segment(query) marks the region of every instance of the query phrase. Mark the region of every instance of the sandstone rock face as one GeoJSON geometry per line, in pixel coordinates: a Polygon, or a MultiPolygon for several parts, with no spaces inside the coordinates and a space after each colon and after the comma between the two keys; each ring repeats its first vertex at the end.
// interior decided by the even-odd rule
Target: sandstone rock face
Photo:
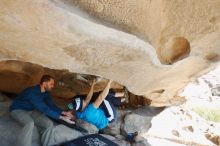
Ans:
{"type": "MultiPolygon", "coordinates": [[[[138,1],[126,0],[117,1],[113,0],[95,0],[91,1],[87,0],[83,1],[77,0],[46,0],[30,1],[20,0],[16,1],[10,0],[1,0],[0,5],[0,63],[3,68],[0,72],[1,83],[5,82],[0,87],[1,91],[19,92],[21,86],[25,87],[34,83],[38,80],[41,74],[45,73],[44,68],[55,70],[67,70],[73,73],[79,73],[95,75],[99,75],[113,80],[127,87],[129,91],[137,95],[142,95],[152,100],[152,105],[159,106],[170,105],[178,100],[173,98],[184,85],[195,77],[201,71],[218,63],[220,54],[219,41],[220,32],[219,27],[220,21],[219,17],[220,13],[219,9],[220,3],[218,0],[209,1],[203,0],[197,2],[193,1],[155,0],[142,0],[138,1]],[[17,67],[8,69],[7,60],[14,60],[31,63],[28,67],[21,68],[17,67]],[[11,77],[15,78],[11,82],[7,82],[11,77]],[[159,62],[164,63],[173,65],[164,65],[159,62]]],[[[72,96],[74,92],[69,92],[68,96],[72,96]]],[[[62,73],[58,75],[62,78],[62,73]]],[[[65,92],[62,96],[67,96],[65,92]]]]}
{"type": "Polygon", "coordinates": [[[126,133],[132,133],[137,131],[139,133],[143,133],[149,130],[149,129],[151,125],[151,121],[152,117],[145,117],[135,114],[128,114],[127,116],[126,114],[124,121],[125,121],[124,126],[123,128],[126,133]]]}
{"type": "MultiPolygon", "coordinates": [[[[30,63],[27,63],[19,61],[9,60],[11,61],[4,61],[0,62],[0,87],[1,91],[7,92],[10,93],[18,94],[27,87],[32,86],[39,84],[41,78],[43,74],[48,74],[52,75],[55,79],[55,85],[56,83],[54,90],[52,90],[52,95],[56,97],[69,98],[71,98],[77,94],[86,94],[89,92],[90,86],[87,82],[82,81],[77,78],[77,75],[80,75],[75,73],[71,73],[66,70],[56,70],[43,67],[42,66],[30,63]]],[[[94,89],[95,93],[97,91],[103,90],[105,86],[106,82],[107,81],[103,79],[102,81],[97,83],[94,89]]],[[[122,86],[116,83],[112,83],[112,88],[116,88],[118,89],[122,88],[122,86]]],[[[4,96],[0,96],[0,101],[1,99],[4,96]]]]}
{"type": "Polygon", "coordinates": [[[18,93],[22,91],[25,87],[30,86],[37,82],[38,84],[39,82],[41,77],[44,72],[44,71],[43,67],[29,63],[18,62],[14,61],[3,61],[1,62],[0,63],[0,85],[1,91],[13,93],[18,93]]]}
{"type": "Polygon", "coordinates": [[[159,52],[161,61],[162,62],[166,64],[172,64],[172,63],[189,55],[190,51],[190,45],[187,39],[186,39],[182,37],[174,37],[176,38],[172,38],[165,44],[164,48],[161,48],[160,53],[159,52]]]}
{"type": "Polygon", "coordinates": [[[148,40],[156,48],[164,48],[167,41],[174,37],[184,36],[190,43],[199,41],[205,38],[206,43],[202,43],[205,47],[194,49],[198,51],[202,49],[203,51],[213,49],[213,51],[219,55],[217,47],[217,44],[213,44],[213,42],[218,42],[216,37],[219,36],[219,23],[220,21],[219,16],[220,12],[219,10],[220,2],[217,0],[211,2],[203,0],[198,2],[192,1],[185,1],[165,0],[141,0],[137,2],[130,0],[113,1],[107,0],[94,0],[93,2],[89,2],[89,0],[82,1],[80,0],[75,0],[74,4],[85,10],[96,17],[118,26],[123,30],[134,34],[140,37],[145,40],[148,40]],[[103,7],[101,11],[97,11],[96,7],[103,7]]]}

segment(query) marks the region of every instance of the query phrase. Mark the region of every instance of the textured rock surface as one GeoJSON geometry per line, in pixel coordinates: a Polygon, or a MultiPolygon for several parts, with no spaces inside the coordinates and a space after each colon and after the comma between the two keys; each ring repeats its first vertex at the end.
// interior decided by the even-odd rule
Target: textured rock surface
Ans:
{"type": "Polygon", "coordinates": [[[177,37],[173,38],[169,39],[169,40],[164,46],[164,48],[160,48],[159,52],[161,53],[159,54],[162,62],[166,64],[171,64],[176,61],[182,59],[187,56],[189,55],[190,51],[190,45],[187,39],[186,39],[182,37],[177,37]]]}
{"type": "MultiPolygon", "coordinates": [[[[52,95],[56,97],[70,98],[76,95],[77,94],[87,94],[90,88],[90,86],[87,82],[79,80],[76,73],[71,73],[66,70],[56,70],[43,67],[39,65],[24,62],[11,60],[12,61],[4,61],[0,62],[0,87],[1,91],[18,94],[19,93],[24,89],[29,86],[33,86],[34,85],[39,84],[41,76],[44,74],[48,74],[52,75],[55,79],[56,83],[55,89],[52,91],[52,95]]],[[[106,83],[106,79],[105,81],[104,79],[99,82],[96,85],[94,90],[99,91],[103,89],[106,83]]],[[[119,89],[123,87],[116,83],[112,83],[112,88],[117,88],[119,89]]],[[[3,96],[0,96],[0,100],[3,100],[3,96]]]]}
{"type": "Polygon", "coordinates": [[[125,121],[124,126],[123,128],[126,133],[133,133],[137,131],[139,133],[144,133],[148,131],[151,125],[151,123],[152,117],[145,117],[135,114],[131,113],[133,114],[130,114],[126,115],[124,121],[125,121]]]}
{"type": "Polygon", "coordinates": [[[95,126],[88,123],[84,121],[79,119],[79,120],[76,121],[76,125],[85,129],[88,131],[88,134],[93,134],[98,133],[98,130],[95,126]]]}
{"type": "MultiPolygon", "coordinates": [[[[214,66],[219,59],[220,52],[219,43],[220,29],[219,31],[220,13],[219,9],[220,3],[218,0],[208,1],[204,0],[198,1],[153,0],[127,1],[123,0],[119,1],[111,0],[95,0],[91,1],[87,0],[82,1],[78,0],[39,0],[30,1],[20,0],[16,1],[10,0],[0,0],[0,61],[9,60],[16,60],[40,65],[47,68],[61,70],[65,69],[75,73],[98,75],[111,79],[127,87],[133,94],[142,95],[154,101],[151,104],[155,106],[163,106],[184,101],[183,98],[176,97],[177,92],[188,82],[194,78],[201,71],[208,67],[214,66]],[[176,42],[172,43],[172,40],[180,37],[186,38],[185,42],[189,42],[177,49],[176,42]],[[173,65],[161,65],[159,58],[163,62],[173,65]],[[168,60],[164,59],[163,54],[168,55],[168,60]],[[181,59],[188,55],[187,59],[181,59]]],[[[7,78],[14,77],[16,82],[6,83],[5,86],[0,85],[0,90],[4,90],[9,89],[13,92],[18,92],[18,86],[25,86],[32,83],[35,79],[39,79],[39,75],[43,72],[42,68],[37,66],[35,69],[23,71],[21,67],[22,76],[17,70],[1,70],[0,74],[3,81],[7,78]]],[[[71,91],[67,96],[74,95],[71,91]]],[[[4,65],[4,61],[0,63],[4,65]]]]}
{"type": "Polygon", "coordinates": [[[218,42],[216,36],[219,35],[219,31],[220,13],[219,9],[220,3],[218,0],[208,1],[204,0],[198,1],[189,1],[161,0],[141,0],[137,2],[132,0],[123,0],[119,1],[105,0],[95,0],[91,2],[88,0],[80,1],[82,0],[75,0],[74,4],[85,10],[96,17],[111,23],[115,24],[125,31],[130,32],[142,38],[151,42],[156,49],[160,47],[164,48],[167,41],[173,37],[183,36],[191,42],[196,42],[206,37],[206,44],[201,43],[206,46],[197,50],[198,48],[194,51],[208,50],[212,48],[215,53],[219,54],[218,49],[216,44],[212,44],[213,41],[218,42]],[[97,7],[102,8],[97,10],[97,7]]]}

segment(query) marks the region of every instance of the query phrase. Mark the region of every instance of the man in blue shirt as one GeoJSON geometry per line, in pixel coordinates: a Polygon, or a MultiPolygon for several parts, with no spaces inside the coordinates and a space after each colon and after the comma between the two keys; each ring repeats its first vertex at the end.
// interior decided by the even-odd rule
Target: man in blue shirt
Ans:
{"type": "Polygon", "coordinates": [[[54,87],[54,78],[49,75],[44,75],[41,79],[40,84],[26,89],[19,95],[16,98],[13,102],[9,109],[12,117],[13,118],[20,123],[23,127],[21,134],[19,134],[17,146],[31,146],[32,141],[34,141],[34,139],[32,139],[32,135],[39,137],[38,133],[38,129],[41,135],[41,142],[43,146],[48,146],[50,142],[50,137],[53,136],[53,123],[48,117],[55,119],[59,119],[63,120],[67,122],[72,122],[68,119],[72,119],[72,115],[70,111],[64,111],[56,106],[53,102],[50,97],[50,93],[49,93],[54,87]]]}
{"type": "Polygon", "coordinates": [[[119,97],[123,97],[125,93],[120,92],[116,93],[110,93],[109,90],[112,82],[110,79],[102,92],[97,95],[93,95],[94,86],[96,82],[97,81],[93,80],[90,90],[85,99],[83,99],[83,96],[77,96],[69,105],[68,103],[68,108],[76,111],[76,117],[96,126],[99,130],[101,130],[105,128],[110,123],[114,121],[116,117],[116,110],[114,106],[118,106],[122,104],[124,100],[124,98],[116,98],[119,97]],[[95,98],[94,101],[91,102],[92,98],[95,98]],[[98,97],[93,97],[96,96],[98,97]]]}

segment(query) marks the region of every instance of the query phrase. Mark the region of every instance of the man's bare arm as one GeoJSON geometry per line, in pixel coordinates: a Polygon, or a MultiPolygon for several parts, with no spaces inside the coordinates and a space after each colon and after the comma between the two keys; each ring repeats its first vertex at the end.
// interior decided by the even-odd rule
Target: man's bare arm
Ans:
{"type": "Polygon", "coordinates": [[[110,87],[112,81],[110,80],[109,80],[105,88],[100,94],[96,100],[93,104],[95,108],[98,108],[101,104],[105,98],[108,94],[110,87]]]}
{"type": "Polygon", "coordinates": [[[84,109],[89,103],[93,95],[94,87],[94,86],[96,82],[96,80],[94,79],[91,86],[90,90],[86,97],[86,98],[83,102],[82,112],[84,109]]]}

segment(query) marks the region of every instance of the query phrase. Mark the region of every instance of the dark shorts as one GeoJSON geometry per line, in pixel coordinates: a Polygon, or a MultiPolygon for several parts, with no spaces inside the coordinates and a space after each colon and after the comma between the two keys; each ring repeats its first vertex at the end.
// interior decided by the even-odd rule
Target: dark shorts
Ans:
{"type": "Polygon", "coordinates": [[[115,93],[113,92],[109,92],[109,93],[100,106],[100,107],[104,112],[110,123],[114,121],[116,119],[117,115],[116,108],[114,107],[117,107],[121,105],[121,98],[119,98],[115,97],[115,93]]]}

